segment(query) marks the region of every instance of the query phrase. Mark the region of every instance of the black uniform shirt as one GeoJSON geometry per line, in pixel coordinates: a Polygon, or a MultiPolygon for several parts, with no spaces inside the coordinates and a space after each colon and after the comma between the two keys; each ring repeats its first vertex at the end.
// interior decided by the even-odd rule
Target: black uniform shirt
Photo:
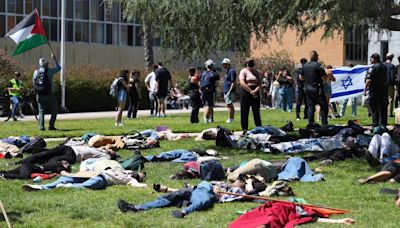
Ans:
{"type": "Polygon", "coordinates": [[[323,81],[321,77],[326,76],[325,70],[322,68],[321,67],[320,63],[319,63],[315,61],[310,61],[306,63],[301,70],[304,77],[304,85],[318,86],[322,86],[323,81]]]}
{"type": "Polygon", "coordinates": [[[366,76],[366,80],[367,79],[371,80],[370,89],[370,90],[379,89],[377,88],[387,87],[388,83],[387,80],[387,68],[383,63],[379,62],[380,63],[375,63],[374,65],[370,67],[366,76]]]}

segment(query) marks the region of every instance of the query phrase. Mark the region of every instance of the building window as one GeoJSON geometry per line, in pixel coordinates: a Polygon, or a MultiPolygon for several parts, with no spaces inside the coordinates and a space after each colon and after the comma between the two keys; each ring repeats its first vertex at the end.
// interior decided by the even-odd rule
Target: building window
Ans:
{"type": "Polygon", "coordinates": [[[74,41],[73,38],[74,31],[73,30],[73,22],[71,21],[66,21],[66,32],[65,30],[66,36],[66,41],[74,42],[72,41],[74,41]]]}
{"type": "Polygon", "coordinates": [[[104,5],[103,0],[92,0],[90,1],[91,5],[91,20],[104,21],[104,5]]]}
{"type": "Polygon", "coordinates": [[[119,14],[120,9],[119,4],[113,4],[111,9],[107,9],[106,12],[106,20],[110,22],[119,22],[120,17],[119,14]]]}
{"type": "Polygon", "coordinates": [[[346,60],[350,61],[367,62],[368,60],[368,26],[358,26],[356,27],[352,27],[345,30],[345,36],[346,60]]]}
{"type": "Polygon", "coordinates": [[[134,44],[133,30],[133,26],[128,26],[128,31],[127,35],[128,43],[129,46],[133,46],[134,44]]]}
{"type": "Polygon", "coordinates": [[[25,0],[25,14],[28,14],[32,12],[34,8],[33,7],[33,0],[25,0]]]}
{"type": "Polygon", "coordinates": [[[23,0],[16,0],[16,13],[19,14],[23,14],[23,8],[24,4],[23,0]]]}
{"type": "Polygon", "coordinates": [[[8,0],[7,3],[7,12],[10,13],[15,13],[15,0],[8,0]]]}
{"type": "Polygon", "coordinates": [[[107,24],[106,27],[106,44],[112,44],[113,39],[112,38],[112,26],[111,24],[107,24]]]}
{"type": "Polygon", "coordinates": [[[7,27],[8,31],[9,31],[13,28],[14,28],[16,24],[15,23],[15,17],[13,16],[8,16],[7,19],[7,24],[8,22],[7,27]]]}
{"type": "Polygon", "coordinates": [[[135,26],[135,46],[143,46],[143,39],[142,35],[141,26],[135,26]]]}
{"type": "MultiPolygon", "coordinates": [[[[74,5],[73,7],[74,1],[72,0],[66,0],[66,18],[71,18],[72,20],[74,13],[73,13],[74,11],[74,5]]],[[[61,11],[61,6],[60,9],[61,11]]]]}
{"type": "Polygon", "coordinates": [[[58,41],[58,21],[53,19],[43,19],[43,27],[45,31],[46,35],[48,39],[48,40],[53,41],[58,41]]]}
{"type": "Polygon", "coordinates": [[[5,1],[0,1],[0,12],[5,12],[5,1]]]}
{"type": "Polygon", "coordinates": [[[52,1],[48,0],[42,0],[43,6],[41,14],[44,16],[50,16],[50,5],[52,1]]]}
{"type": "Polygon", "coordinates": [[[75,3],[75,18],[80,19],[88,20],[89,18],[89,0],[76,0],[75,3]]]}
{"type": "Polygon", "coordinates": [[[88,23],[86,22],[75,22],[75,42],[89,42],[89,32],[88,23]]]}
{"type": "Polygon", "coordinates": [[[4,15],[0,15],[0,36],[3,37],[4,37],[6,32],[5,29],[6,25],[5,27],[5,17],[4,15]]]}
{"type": "Polygon", "coordinates": [[[91,42],[94,43],[104,43],[104,24],[100,23],[91,23],[91,42]]]}
{"type": "Polygon", "coordinates": [[[121,25],[121,35],[120,33],[121,39],[121,45],[128,45],[128,30],[126,25],[121,25]]]}

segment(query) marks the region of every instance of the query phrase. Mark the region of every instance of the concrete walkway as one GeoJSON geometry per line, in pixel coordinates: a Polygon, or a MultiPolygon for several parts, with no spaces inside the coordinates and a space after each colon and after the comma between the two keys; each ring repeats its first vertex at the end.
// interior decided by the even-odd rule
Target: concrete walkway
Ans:
{"type": "MultiPolygon", "coordinates": [[[[117,111],[105,111],[101,112],[95,112],[73,113],[61,113],[57,115],[57,120],[67,120],[90,119],[111,118],[115,118],[116,112],[117,111]]],[[[166,110],[167,115],[176,114],[183,114],[190,113],[192,109],[188,108],[190,109],[170,109],[166,110]]],[[[227,108],[226,108],[224,103],[217,103],[215,109],[214,107],[214,111],[227,111],[227,108]]],[[[150,116],[150,110],[138,110],[138,117],[145,116],[150,116]]],[[[26,117],[22,119],[18,119],[21,121],[34,121],[36,117],[32,116],[26,116],[26,117]]],[[[239,103],[234,103],[236,111],[240,110],[240,106],[239,103]]],[[[0,121],[4,121],[6,118],[2,117],[1,116],[0,121]]],[[[127,116],[127,111],[124,111],[123,116],[127,116]]],[[[47,116],[46,114],[46,118],[50,118],[47,116]]]]}

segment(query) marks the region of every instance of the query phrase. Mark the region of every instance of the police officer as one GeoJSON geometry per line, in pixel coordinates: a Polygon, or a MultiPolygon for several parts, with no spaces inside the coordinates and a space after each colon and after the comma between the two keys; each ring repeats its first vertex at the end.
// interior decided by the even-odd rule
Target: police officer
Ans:
{"type": "Polygon", "coordinates": [[[318,53],[315,51],[310,51],[310,61],[303,65],[303,67],[301,71],[302,75],[300,79],[304,81],[304,88],[306,96],[308,107],[308,113],[307,115],[308,119],[308,123],[310,124],[314,123],[315,104],[321,106],[321,113],[322,125],[328,125],[328,112],[329,110],[328,105],[323,89],[323,81],[326,77],[325,71],[318,62],[318,53]]]}
{"type": "Polygon", "coordinates": [[[21,75],[20,72],[16,71],[15,74],[14,72],[15,78],[11,79],[8,84],[7,88],[9,95],[12,108],[11,119],[12,117],[14,121],[18,121],[17,120],[16,116],[19,108],[19,101],[21,98],[21,91],[23,87],[23,84],[21,80],[20,79],[21,75]]]}
{"type": "Polygon", "coordinates": [[[364,96],[367,96],[367,91],[369,95],[369,110],[372,116],[373,127],[381,126],[385,128],[387,124],[388,98],[388,88],[387,67],[381,62],[379,54],[375,53],[371,55],[370,61],[374,66],[370,67],[366,76],[366,80],[364,92],[364,96]]]}

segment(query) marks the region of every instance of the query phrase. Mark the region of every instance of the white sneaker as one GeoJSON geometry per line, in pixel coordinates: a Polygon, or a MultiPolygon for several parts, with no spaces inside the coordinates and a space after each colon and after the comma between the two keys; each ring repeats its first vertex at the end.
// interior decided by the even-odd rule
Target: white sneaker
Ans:
{"type": "Polygon", "coordinates": [[[213,120],[211,118],[207,120],[207,123],[213,123],[213,120]]]}
{"type": "Polygon", "coordinates": [[[229,119],[225,122],[227,123],[231,123],[235,120],[233,119],[229,119]]]}
{"type": "Polygon", "coordinates": [[[296,118],[296,121],[300,121],[300,118],[296,118]]]}
{"type": "Polygon", "coordinates": [[[203,121],[204,119],[204,123],[208,123],[208,119],[204,117],[203,121]]]}
{"type": "Polygon", "coordinates": [[[23,186],[22,184],[22,189],[25,191],[36,191],[43,190],[43,188],[42,187],[38,185],[24,184],[23,186]]]}
{"type": "Polygon", "coordinates": [[[70,188],[74,185],[71,183],[65,183],[67,184],[59,183],[61,184],[57,184],[56,187],[57,188],[70,188]]]}

